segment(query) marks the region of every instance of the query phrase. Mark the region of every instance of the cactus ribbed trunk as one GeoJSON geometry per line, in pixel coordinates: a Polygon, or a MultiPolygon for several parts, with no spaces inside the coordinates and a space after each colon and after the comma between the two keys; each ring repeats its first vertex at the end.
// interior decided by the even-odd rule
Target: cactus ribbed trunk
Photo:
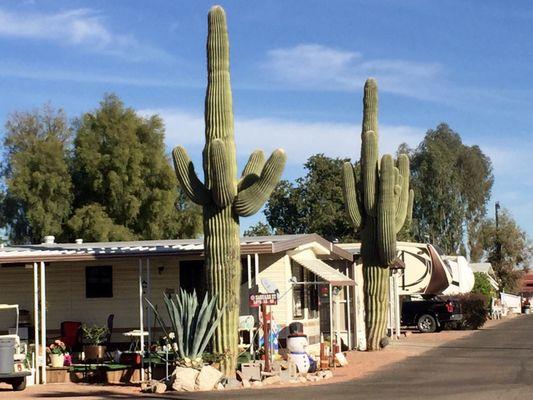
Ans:
{"type": "Polygon", "coordinates": [[[396,235],[404,224],[410,225],[413,201],[413,191],[409,189],[409,159],[405,154],[399,155],[397,167],[391,155],[384,155],[379,162],[378,145],[378,94],[376,80],[368,79],[364,87],[361,160],[358,174],[351,163],[345,163],[343,167],[344,197],[348,215],[356,228],[361,231],[361,252],[363,264],[365,308],[365,319],[368,350],[378,350],[386,344],[388,312],[388,303],[390,266],[396,262],[396,235]]]}
{"type": "Polygon", "coordinates": [[[238,336],[232,333],[238,331],[241,268],[240,253],[240,241],[238,216],[234,215],[231,206],[221,209],[211,204],[204,206],[204,234],[205,260],[208,292],[218,297],[218,304],[226,304],[226,310],[222,316],[220,324],[215,332],[213,339],[213,352],[227,355],[225,368],[233,372],[236,368],[236,358],[238,351],[238,336]]]}
{"type": "Polygon", "coordinates": [[[236,152],[234,138],[234,128],[229,63],[229,43],[224,10],[219,6],[213,6],[209,12],[208,17],[207,62],[208,80],[205,102],[205,145],[203,153],[204,183],[200,181],[194,169],[194,165],[183,148],[179,146],[173,150],[173,159],[177,177],[183,190],[192,201],[203,206],[204,230],[204,241],[207,287],[210,294],[218,297],[218,307],[225,307],[221,322],[216,331],[213,340],[214,351],[225,356],[222,365],[223,371],[227,376],[235,374],[238,351],[238,319],[239,315],[241,266],[240,257],[239,218],[255,214],[263,205],[280,179],[286,160],[285,152],[280,149],[274,151],[269,159],[265,161],[263,152],[259,150],[254,151],[244,169],[241,178],[237,178],[236,152]]]}

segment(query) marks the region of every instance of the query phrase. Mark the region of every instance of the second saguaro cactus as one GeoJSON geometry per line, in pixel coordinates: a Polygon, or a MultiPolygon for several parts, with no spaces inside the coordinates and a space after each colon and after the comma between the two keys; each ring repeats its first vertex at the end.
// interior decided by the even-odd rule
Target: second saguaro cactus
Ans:
{"type": "Polygon", "coordinates": [[[258,150],[252,153],[239,180],[236,175],[237,171],[229,64],[229,44],[224,10],[219,6],[213,6],[208,15],[207,64],[208,70],[208,82],[205,101],[205,146],[203,152],[204,183],[200,181],[195,172],[193,164],[184,149],[180,145],[174,149],[173,156],[176,173],[181,186],[191,200],[203,207],[205,262],[207,273],[207,288],[210,293],[217,296],[219,304],[226,307],[219,325],[214,335],[213,346],[215,352],[226,356],[223,366],[225,374],[233,374],[236,368],[238,337],[238,322],[240,298],[241,269],[239,217],[249,216],[257,212],[268,198],[280,179],[287,158],[283,150],[275,150],[266,162],[262,151],[258,150]]]}
{"type": "Polygon", "coordinates": [[[387,328],[389,277],[389,267],[394,264],[397,258],[396,251],[396,236],[405,224],[409,225],[411,221],[413,202],[413,190],[409,189],[410,168],[408,155],[400,154],[396,165],[391,155],[384,155],[379,162],[378,145],[378,97],[377,84],[374,79],[367,79],[364,89],[361,157],[360,169],[348,162],[343,165],[344,197],[348,214],[353,224],[361,233],[361,252],[363,263],[365,306],[365,319],[368,350],[376,350],[382,347],[387,328]]]}

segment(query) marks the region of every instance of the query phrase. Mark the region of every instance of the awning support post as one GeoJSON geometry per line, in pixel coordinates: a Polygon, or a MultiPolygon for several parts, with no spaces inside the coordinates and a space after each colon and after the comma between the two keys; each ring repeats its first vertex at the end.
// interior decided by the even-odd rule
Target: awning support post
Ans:
{"type": "Polygon", "coordinates": [[[41,327],[41,348],[42,356],[41,354],[42,366],[42,375],[41,379],[43,384],[46,384],[47,379],[46,364],[45,359],[46,355],[45,351],[46,345],[46,294],[45,271],[45,265],[44,261],[40,261],[40,289],[41,301],[40,305],[41,327]]]}
{"type": "Polygon", "coordinates": [[[38,384],[40,383],[40,365],[41,355],[39,336],[39,291],[38,268],[38,262],[33,262],[34,294],[34,333],[35,355],[35,366],[35,383],[38,384]]]}
{"type": "Polygon", "coordinates": [[[140,344],[141,365],[140,376],[142,382],[145,378],[144,373],[144,326],[143,303],[143,267],[142,258],[139,258],[138,271],[138,279],[139,301],[139,308],[140,344]]]}

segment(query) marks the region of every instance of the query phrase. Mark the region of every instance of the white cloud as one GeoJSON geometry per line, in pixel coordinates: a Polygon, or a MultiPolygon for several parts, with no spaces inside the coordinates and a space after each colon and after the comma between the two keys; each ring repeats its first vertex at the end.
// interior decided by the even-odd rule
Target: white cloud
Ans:
{"type": "MultiPolygon", "coordinates": [[[[269,153],[276,148],[283,148],[288,156],[288,163],[292,165],[302,165],[312,154],[323,153],[331,157],[349,157],[353,159],[359,158],[360,142],[360,124],[356,123],[351,124],[334,122],[308,122],[292,120],[265,118],[249,118],[237,116],[235,120],[235,136],[239,158],[246,158],[254,150],[259,148],[269,153]]],[[[140,111],[143,115],[159,114],[166,123],[166,141],[169,148],[180,144],[191,150],[191,154],[204,146],[204,123],[203,116],[177,109],[153,109],[140,111]]],[[[405,142],[412,146],[416,146],[424,136],[424,130],[418,127],[381,125],[380,130],[380,149],[382,153],[394,153],[400,143],[405,142]]]]}
{"type": "Polygon", "coordinates": [[[152,58],[165,59],[171,59],[170,55],[163,51],[144,44],[131,35],[117,34],[105,26],[102,16],[94,10],[83,8],[69,10],[61,12],[48,14],[40,13],[16,13],[0,9],[0,37],[7,37],[37,40],[46,40],[55,42],[59,44],[79,47],[86,51],[112,55],[135,61],[152,58]]]}
{"type": "Polygon", "coordinates": [[[377,79],[381,90],[397,94],[428,100],[434,100],[436,96],[436,91],[440,91],[437,81],[442,78],[442,67],[437,63],[429,63],[390,59],[365,59],[361,53],[336,49],[316,44],[301,44],[293,47],[274,49],[269,51],[263,67],[270,72],[276,81],[304,89],[335,90],[359,90],[363,85],[366,78],[372,76],[377,79]]]}
{"type": "Polygon", "coordinates": [[[115,75],[107,73],[100,73],[84,71],[66,70],[42,68],[33,68],[26,65],[19,65],[11,63],[4,63],[0,62],[0,76],[26,79],[52,81],[61,81],[87,83],[104,84],[123,85],[145,87],[191,87],[196,88],[201,86],[196,84],[191,80],[185,81],[177,79],[119,75],[115,75]]]}

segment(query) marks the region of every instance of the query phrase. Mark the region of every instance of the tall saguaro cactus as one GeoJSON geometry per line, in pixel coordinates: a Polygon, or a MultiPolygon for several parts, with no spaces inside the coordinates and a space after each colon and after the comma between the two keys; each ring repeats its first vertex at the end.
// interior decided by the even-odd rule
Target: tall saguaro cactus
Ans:
{"type": "Polygon", "coordinates": [[[205,262],[207,273],[207,286],[210,293],[218,297],[219,305],[225,304],[226,308],[213,340],[214,352],[226,354],[224,369],[227,374],[235,372],[237,355],[241,268],[239,218],[255,214],[269,197],[279,180],[287,157],[282,149],[275,150],[266,162],[262,151],[257,150],[252,153],[239,180],[236,175],[237,171],[233,116],[229,66],[229,47],[225,11],[219,6],[213,6],[208,15],[207,64],[208,68],[208,82],[205,101],[205,137],[206,141],[203,153],[204,182],[200,181],[195,172],[193,164],[184,149],[180,145],[173,150],[173,157],[177,177],[183,189],[191,200],[203,207],[205,262]]]}
{"type": "Polygon", "coordinates": [[[360,169],[355,168],[349,161],[343,165],[344,197],[348,214],[353,224],[361,233],[365,303],[365,318],[367,338],[367,349],[376,350],[382,347],[387,327],[389,279],[389,268],[396,260],[396,236],[405,224],[409,225],[411,221],[413,202],[413,190],[408,189],[410,173],[408,156],[404,154],[399,155],[396,167],[392,155],[384,155],[379,162],[378,145],[378,101],[377,84],[374,79],[369,79],[365,82],[363,105],[362,141],[360,169]]]}

